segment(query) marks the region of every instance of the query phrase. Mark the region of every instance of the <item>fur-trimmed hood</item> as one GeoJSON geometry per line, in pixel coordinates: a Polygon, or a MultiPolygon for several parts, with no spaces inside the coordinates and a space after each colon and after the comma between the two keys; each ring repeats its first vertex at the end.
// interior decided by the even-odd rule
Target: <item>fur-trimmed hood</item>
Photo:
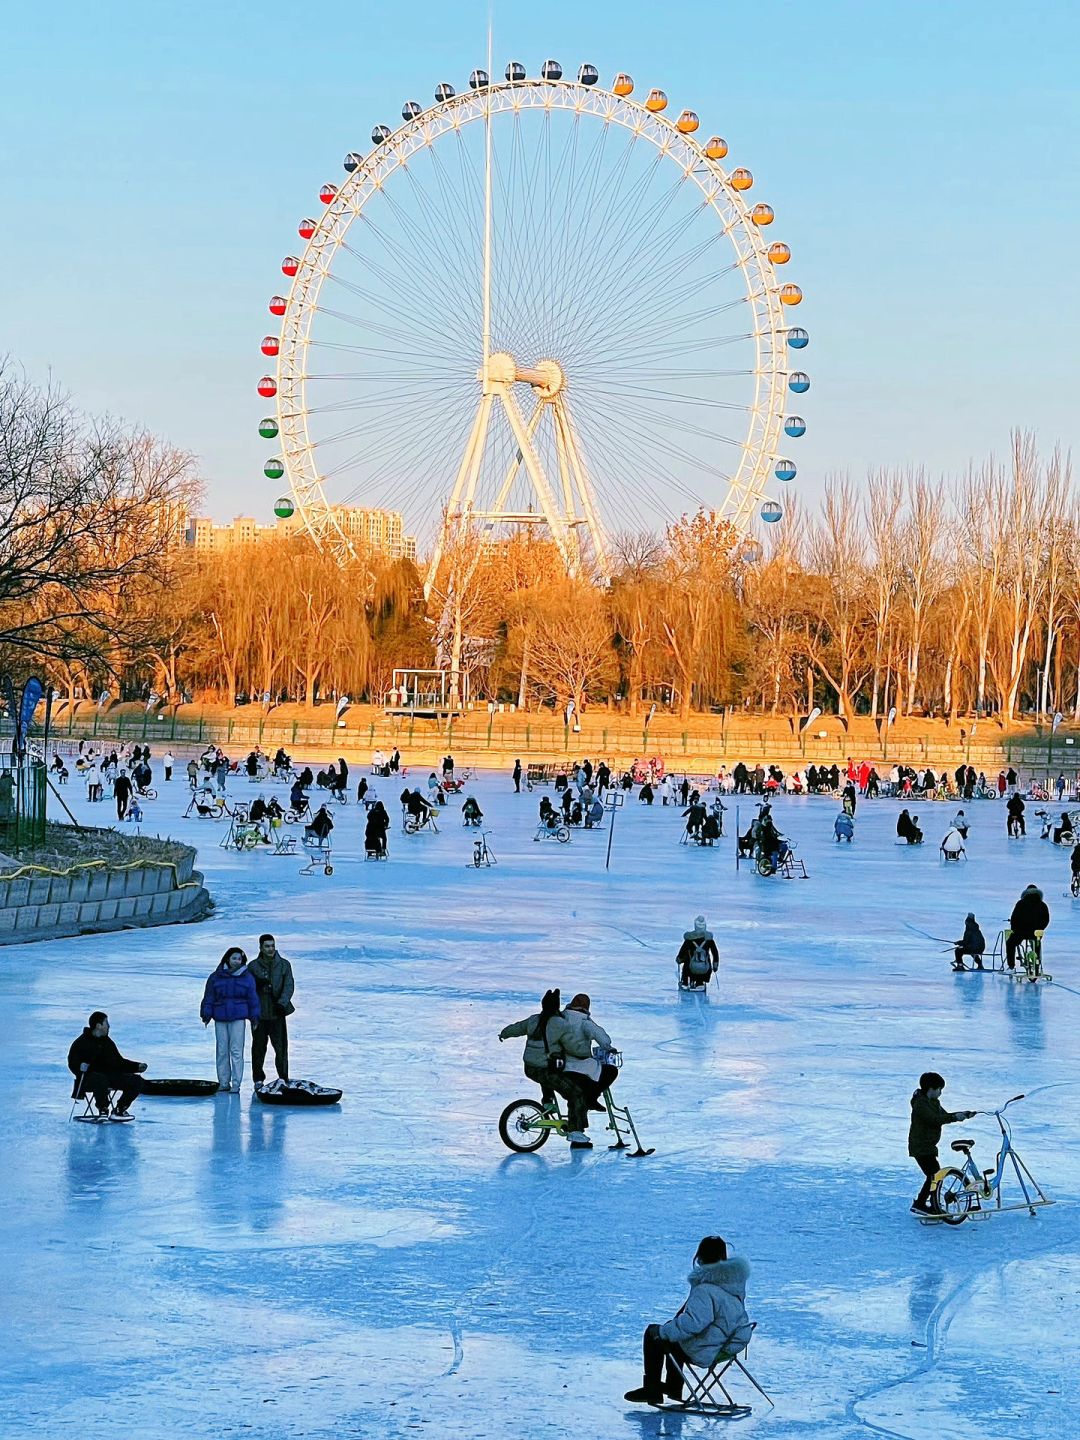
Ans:
{"type": "Polygon", "coordinates": [[[749,1263],[742,1258],[732,1255],[725,1261],[719,1261],[706,1265],[695,1265],[687,1277],[691,1286],[703,1284],[713,1284],[743,1295],[750,1272],[749,1263]]]}

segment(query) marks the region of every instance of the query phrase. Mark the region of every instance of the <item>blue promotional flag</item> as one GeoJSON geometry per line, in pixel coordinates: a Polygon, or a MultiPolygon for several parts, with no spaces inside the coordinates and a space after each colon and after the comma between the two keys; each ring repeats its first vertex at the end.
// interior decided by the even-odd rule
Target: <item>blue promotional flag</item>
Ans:
{"type": "Polygon", "coordinates": [[[18,718],[18,733],[20,749],[22,749],[37,707],[44,694],[44,687],[39,677],[30,677],[24,684],[18,718]]]}

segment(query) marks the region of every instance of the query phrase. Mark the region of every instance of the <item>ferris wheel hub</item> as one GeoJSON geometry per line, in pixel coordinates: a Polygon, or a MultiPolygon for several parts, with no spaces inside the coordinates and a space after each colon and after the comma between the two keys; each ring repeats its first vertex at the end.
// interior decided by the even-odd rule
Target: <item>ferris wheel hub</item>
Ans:
{"type": "MultiPolygon", "coordinates": [[[[496,352],[489,356],[487,370],[488,383],[506,387],[516,383],[530,384],[533,388],[539,400],[553,400],[566,387],[566,378],[562,367],[553,359],[543,359],[531,368],[520,367],[509,352],[496,352]]],[[[477,374],[482,383],[484,377],[482,369],[477,374]]]]}

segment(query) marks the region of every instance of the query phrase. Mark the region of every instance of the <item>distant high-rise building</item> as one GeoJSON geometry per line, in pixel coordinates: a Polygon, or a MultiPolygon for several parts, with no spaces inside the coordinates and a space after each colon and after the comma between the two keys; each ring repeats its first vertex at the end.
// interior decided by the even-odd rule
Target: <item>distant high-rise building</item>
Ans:
{"type": "MultiPolygon", "coordinates": [[[[406,558],[415,562],[417,551],[416,537],[403,534],[403,518],[399,512],[343,505],[329,507],[332,518],[349,539],[394,558],[406,558]]],[[[304,527],[299,513],[272,523],[260,523],[252,516],[238,516],[229,524],[217,524],[209,517],[196,517],[187,524],[186,543],[200,553],[216,552],[236,546],[253,544],[272,537],[301,533],[304,527]]]]}

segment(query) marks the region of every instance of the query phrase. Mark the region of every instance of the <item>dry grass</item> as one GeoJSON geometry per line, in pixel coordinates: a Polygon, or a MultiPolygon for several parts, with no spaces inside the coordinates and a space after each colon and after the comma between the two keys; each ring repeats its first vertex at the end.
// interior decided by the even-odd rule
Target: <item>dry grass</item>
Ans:
{"type": "Polygon", "coordinates": [[[178,842],[150,837],[121,834],[112,829],[87,827],[80,830],[73,826],[48,823],[44,845],[24,848],[15,856],[7,855],[0,858],[0,874],[7,873],[22,866],[33,865],[55,870],[64,870],[93,861],[102,861],[111,866],[129,865],[142,860],[177,864],[189,849],[178,842]]]}

